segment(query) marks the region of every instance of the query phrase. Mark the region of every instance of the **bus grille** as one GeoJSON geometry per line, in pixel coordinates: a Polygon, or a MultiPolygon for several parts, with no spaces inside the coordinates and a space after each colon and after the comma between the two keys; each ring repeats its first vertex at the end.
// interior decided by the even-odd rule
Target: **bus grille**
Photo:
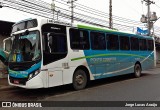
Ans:
{"type": "Polygon", "coordinates": [[[29,64],[9,64],[9,68],[14,71],[24,71],[28,69],[32,66],[31,64],[27,65],[29,64]]]}
{"type": "Polygon", "coordinates": [[[26,85],[26,83],[28,80],[28,78],[15,78],[10,76],[9,78],[11,83],[15,84],[26,85]]]}

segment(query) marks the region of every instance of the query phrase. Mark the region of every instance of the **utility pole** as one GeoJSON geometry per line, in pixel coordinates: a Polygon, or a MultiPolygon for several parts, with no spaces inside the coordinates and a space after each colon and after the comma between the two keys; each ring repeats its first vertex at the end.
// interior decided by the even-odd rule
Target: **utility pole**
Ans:
{"type": "Polygon", "coordinates": [[[112,29],[113,27],[112,12],[112,0],[109,0],[109,28],[112,29]]]}
{"type": "Polygon", "coordinates": [[[71,24],[75,23],[74,22],[74,11],[75,5],[74,7],[74,2],[78,0],[73,0],[66,2],[69,4],[70,2],[71,6],[70,9],[71,7],[71,24]]]}
{"type": "MultiPolygon", "coordinates": [[[[146,19],[147,21],[148,34],[150,36],[150,33],[151,33],[151,24],[152,22],[151,22],[151,12],[150,12],[150,6],[151,4],[155,4],[156,3],[150,0],[144,0],[142,1],[143,4],[143,1],[146,3],[148,10],[148,12],[147,12],[147,17],[146,17],[147,19],[146,19]]],[[[143,16],[145,17],[143,14],[142,17],[143,18],[143,16]]],[[[152,20],[152,21],[154,21],[152,20]]]]}
{"type": "Polygon", "coordinates": [[[52,0],[51,7],[52,12],[53,10],[53,21],[54,19],[55,6],[54,0],[52,0]]]}
{"type": "Polygon", "coordinates": [[[0,4],[0,8],[4,7],[3,6],[1,1],[0,4]]]}

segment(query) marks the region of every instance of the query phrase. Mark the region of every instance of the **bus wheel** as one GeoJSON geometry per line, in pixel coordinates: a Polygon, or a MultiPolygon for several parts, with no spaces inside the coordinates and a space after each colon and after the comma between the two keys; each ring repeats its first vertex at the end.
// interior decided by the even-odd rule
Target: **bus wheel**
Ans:
{"type": "Polygon", "coordinates": [[[138,78],[141,76],[141,68],[140,64],[136,64],[134,68],[134,75],[137,79],[138,78]]]}
{"type": "Polygon", "coordinates": [[[80,69],[76,71],[73,76],[73,86],[75,90],[80,90],[85,88],[87,84],[87,79],[86,72],[83,70],[80,69]]]}

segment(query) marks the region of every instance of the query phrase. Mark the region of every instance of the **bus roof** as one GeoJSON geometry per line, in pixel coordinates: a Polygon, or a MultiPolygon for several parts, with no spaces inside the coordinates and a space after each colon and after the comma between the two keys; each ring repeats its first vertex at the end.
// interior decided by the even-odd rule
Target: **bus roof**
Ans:
{"type": "MultiPolygon", "coordinates": [[[[92,30],[98,31],[111,33],[114,34],[123,35],[132,36],[144,38],[153,39],[153,38],[149,36],[145,36],[139,35],[133,33],[121,32],[120,31],[107,28],[100,27],[96,26],[90,26],[79,24],[75,24],[71,25],[71,24],[58,21],[54,21],[50,19],[44,19],[43,17],[43,21],[44,20],[49,23],[53,23],[67,26],[75,27],[83,29],[92,30]]],[[[29,19],[25,19],[15,23],[13,26],[22,22],[35,19],[40,20],[41,19],[42,20],[42,18],[27,18],[29,19]]]]}
{"type": "Polygon", "coordinates": [[[151,36],[144,36],[136,34],[130,33],[122,32],[115,30],[108,29],[104,28],[97,27],[82,25],[78,24],[77,27],[83,29],[94,30],[104,32],[108,32],[109,33],[123,35],[132,36],[144,38],[153,39],[151,36]]]}

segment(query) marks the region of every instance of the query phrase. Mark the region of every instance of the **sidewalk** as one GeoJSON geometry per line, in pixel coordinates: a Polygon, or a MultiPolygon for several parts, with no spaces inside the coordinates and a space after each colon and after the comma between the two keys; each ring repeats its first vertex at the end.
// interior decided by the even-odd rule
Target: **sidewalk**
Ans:
{"type": "Polygon", "coordinates": [[[9,87],[8,80],[8,74],[6,70],[1,70],[0,73],[0,90],[2,88],[9,87]]]}
{"type": "Polygon", "coordinates": [[[156,68],[160,68],[160,63],[157,63],[156,66],[156,68]]]}
{"type": "Polygon", "coordinates": [[[3,78],[7,78],[8,76],[7,70],[0,70],[0,79],[3,78]]]}
{"type": "Polygon", "coordinates": [[[9,86],[8,83],[8,79],[6,78],[1,78],[0,81],[0,88],[5,86],[9,86]]]}

